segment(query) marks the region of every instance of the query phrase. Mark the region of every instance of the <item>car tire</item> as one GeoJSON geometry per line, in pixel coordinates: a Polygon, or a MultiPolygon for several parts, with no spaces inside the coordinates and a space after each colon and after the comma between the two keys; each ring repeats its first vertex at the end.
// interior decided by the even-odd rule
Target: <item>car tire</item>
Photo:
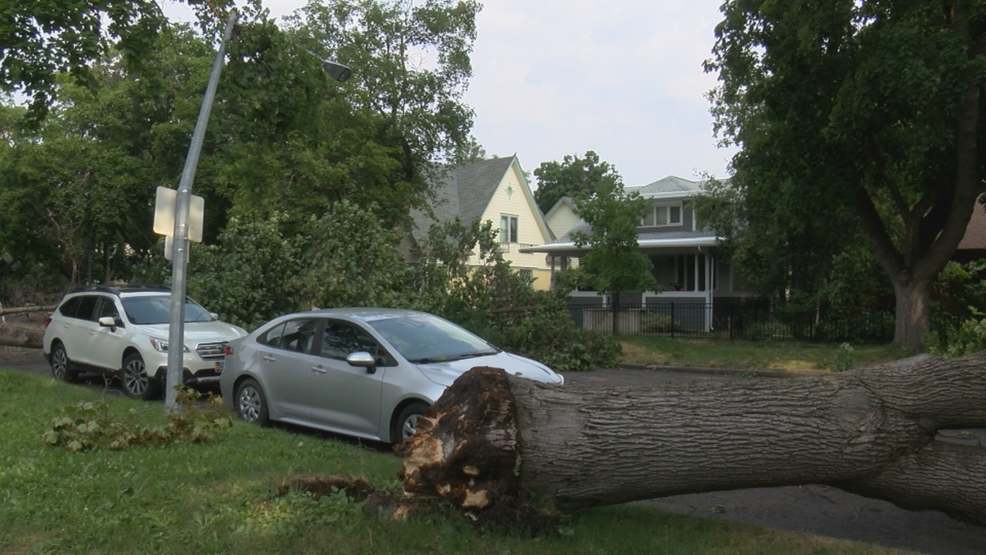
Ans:
{"type": "Polygon", "coordinates": [[[51,345],[52,349],[50,356],[50,364],[53,376],[60,381],[72,382],[78,378],[78,371],[73,368],[71,360],[68,358],[67,353],[62,343],[57,341],[51,345]]]}
{"type": "Polygon", "coordinates": [[[391,443],[401,443],[415,433],[415,426],[417,422],[423,415],[429,405],[419,402],[415,402],[405,407],[398,416],[391,431],[391,443]]]}
{"type": "Polygon", "coordinates": [[[132,353],[124,358],[120,379],[122,384],[124,393],[129,397],[142,400],[152,400],[160,397],[162,383],[158,379],[148,376],[144,362],[139,353],[132,353]]]}
{"type": "Polygon", "coordinates": [[[235,396],[237,416],[244,421],[262,426],[266,426],[269,422],[269,412],[265,394],[258,383],[252,379],[245,379],[237,388],[235,396]]]}

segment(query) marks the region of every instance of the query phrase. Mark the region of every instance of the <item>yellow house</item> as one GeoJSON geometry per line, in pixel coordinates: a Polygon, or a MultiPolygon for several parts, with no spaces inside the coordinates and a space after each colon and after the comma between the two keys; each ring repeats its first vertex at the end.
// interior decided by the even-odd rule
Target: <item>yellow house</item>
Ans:
{"type": "MultiPolygon", "coordinates": [[[[472,162],[456,166],[445,166],[438,169],[430,179],[436,199],[432,203],[433,218],[423,211],[412,211],[414,227],[404,243],[406,252],[412,252],[421,244],[433,223],[450,221],[457,217],[466,225],[477,219],[492,222],[495,229],[499,229],[500,248],[504,258],[510,262],[512,268],[531,279],[533,289],[550,290],[551,270],[545,254],[521,253],[520,248],[545,244],[553,239],[545,223],[517,157],[513,156],[472,162]]],[[[478,264],[477,255],[470,254],[466,264],[478,264]]]]}

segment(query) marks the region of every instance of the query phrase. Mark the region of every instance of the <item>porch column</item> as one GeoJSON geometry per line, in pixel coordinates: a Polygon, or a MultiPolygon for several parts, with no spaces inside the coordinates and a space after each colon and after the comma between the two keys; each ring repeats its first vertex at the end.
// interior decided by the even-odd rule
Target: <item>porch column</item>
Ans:
{"type": "Polygon", "coordinates": [[[714,284],[714,277],[712,273],[714,268],[714,259],[712,253],[705,254],[706,280],[706,296],[705,327],[706,332],[712,331],[713,321],[714,297],[713,282],[714,284]]]}
{"type": "Polygon", "coordinates": [[[550,282],[549,290],[555,290],[556,286],[555,279],[555,262],[556,258],[554,254],[550,254],[550,282]]]}

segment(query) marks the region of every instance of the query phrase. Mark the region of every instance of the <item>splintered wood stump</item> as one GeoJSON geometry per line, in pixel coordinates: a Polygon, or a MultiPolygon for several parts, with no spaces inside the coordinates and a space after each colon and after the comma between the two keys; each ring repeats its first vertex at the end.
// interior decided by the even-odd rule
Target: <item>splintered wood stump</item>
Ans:
{"type": "Polygon", "coordinates": [[[404,458],[401,474],[407,499],[443,499],[475,515],[503,504],[514,506],[532,498],[551,502],[562,511],[686,493],[819,483],[890,501],[909,509],[937,509],[964,520],[986,525],[986,447],[951,444],[935,439],[940,429],[986,428],[986,352],[950,360],[924,355],[842,374],[791,378],[758,378],[705,381],[677,386],[602,388],[546,385],[511,376],[499,369],[478,366],[457,379],[419,423],[417,434],[396,449],[404,458]]]}

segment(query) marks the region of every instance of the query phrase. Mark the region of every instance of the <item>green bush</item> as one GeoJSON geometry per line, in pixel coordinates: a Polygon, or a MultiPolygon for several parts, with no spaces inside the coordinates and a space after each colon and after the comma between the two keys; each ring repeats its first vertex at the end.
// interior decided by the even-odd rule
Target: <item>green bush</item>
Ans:
{"type": "Polygon", "coordinates": [[[670,315],[653,312],[647,312],[641,315],[640,326],[641,333],[665,333],[675,330],[675,323],[670,315]]]}
{"type": "Polygon", "coordinates": [[[832,372],[842,372],[852,370],[855,365],[854,349],[850,343],[846,342],[841,344],[836,354],[832,363],[832,372]]]}
{"type": "MultiPolygon", "coordinates": [[[[947,332],[943,341],[937,341],[933,338],[926,342],[929,352],[941,356],[952,358],[986,350],[986,317],[978,319],[972,318],[965,320],[957,330],[947,332]]],[[[984,315],[977,314],[977,318],[984,315]]]]}
{"type": "Polygon", "coordinates": [[[410,297],[417,300],[415,307],[437,314],[464,327],[509,351],[538,360],[555,370],[568,371],[588,370],[616,364],[621,353],[619,343],[610,336],[576,328],[563,301],[568,292],[563,288],[552,292],[534,291],[526,278],[513,270],[500,251],[496,232],[490,222],[481,223],[477,220],[467,227],[457,220],[433,227],[429,234],[425,256],[416,267],[416,289],[410,297]],[[461,253],[471,251],[477,255],[478,263],[467,267],[461,253]]]}
{"type": "Polygon", "coordinates": [[[536,304],[495,323],[491,331],[494,342],[511,351],[540,361],[555,370],[570,371],[583,371],[612,366],[619,361],[621,354],[620,344],[612,335],[576,328],[564,305],[559,306],[551,293],[542,293],[534,296],[536,304]]]}

